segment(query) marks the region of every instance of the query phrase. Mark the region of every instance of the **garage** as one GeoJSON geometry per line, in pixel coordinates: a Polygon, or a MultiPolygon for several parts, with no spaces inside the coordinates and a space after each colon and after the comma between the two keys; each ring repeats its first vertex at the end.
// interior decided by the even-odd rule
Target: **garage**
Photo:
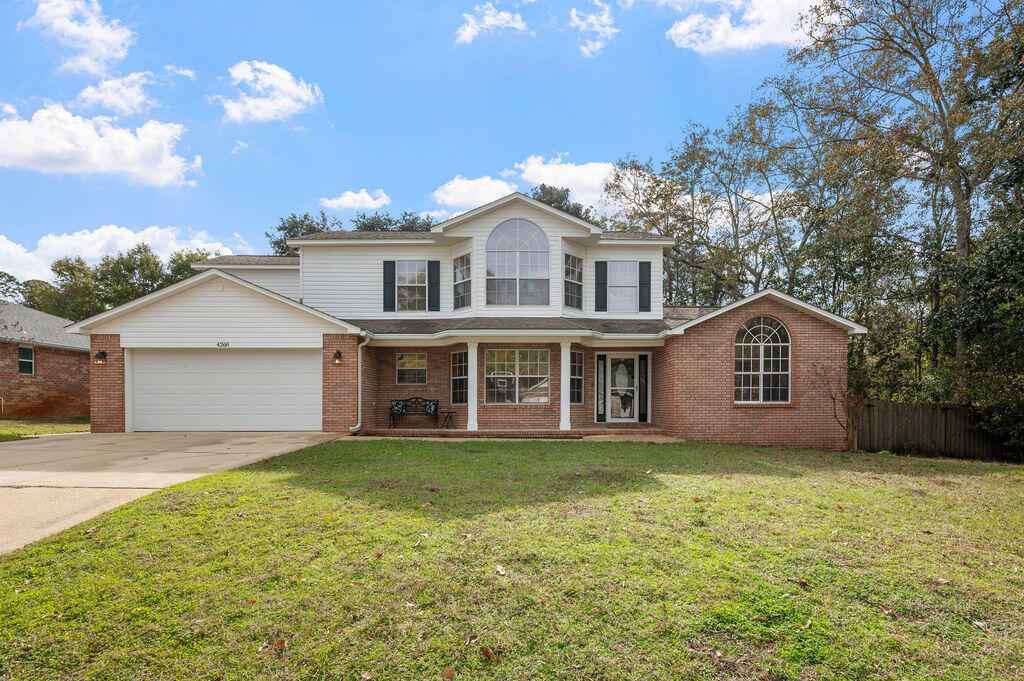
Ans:
{"type": "Polygon", "coordinates": [[[126,405],[131,429],[142,431],[208,430],[213,431],[251,431],[320,430],[322,423],[321,351],[316,349],[152,349],[133,349],[126,363],[126,405]]]}

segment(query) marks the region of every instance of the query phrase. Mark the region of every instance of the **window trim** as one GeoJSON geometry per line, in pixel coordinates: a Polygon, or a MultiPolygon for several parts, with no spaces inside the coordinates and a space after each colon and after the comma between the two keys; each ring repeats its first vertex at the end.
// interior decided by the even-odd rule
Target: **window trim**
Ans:
{"type": "Polygon", "coordinates": [[[762,314],[751,317],[740,324],[734,337],[733,352],[733,401],[734,405],[752,406],[766,406],[787,405],[791,404],[792,396],[792,337],[785,323],[773,315],[762,314]],[[749,324],[757,320],[759,325],[762,318],[769,318],[778,323],[781,330],[785,333],[786,341],[777,343],[741,343],[739,338],[749,324]],[[764,400],[764,379],[765,375],[786,375],[786,400],[764,400]],[[764,350],[765,346],[784,347],[786,352],[785,359],[787,368],[785,372],[773,371],[765,372],[764,368],[765,356],[764,350]],[[736,362],[742,358],[736,357],[736,351],[739,346],[758,347],[758,371],[754,372],[740,371],[736,369],[736,362]],[[758,400],[736,400],[736,391],[744,387],[736,385],[736,379],[741,375],[758,377],[758,400]]]}
{"type": "Polygon", "coordinates": [[[584,284],[584,258],[567,251],[563,253],[563,305],[569,308],[582,311],[585,303],[584,294],[585,289],[584,284]],[[572,284],[579,287],[579,305],[578,307],[569,303],[567,299],[569,289],[568,284],[572,284]],[[568,258],[573,258],[579,261],[579,280],[573,280],[568,276],[569,270],[568,258]]]}
{"type": "Polygon", "coordinates": [[[606,286],[606,313],[611,313],[628,314],[639,313],[640,303],[640,279],[639,266],[640,260],[608,260],[608,270],[606,286]],[[612,285],[612,265],[618,263],[629,263],[633,265],[635,272],[635,278],[636,282],[633,286],[612,285]],[[636,294],[635,298],[636,303],[632,310],[612,310],[612,298],[611,291],[616,288],[621,289],[632,288],[636,294]]]}
{"type": "Polygon", "coordinates": [[[453,275],[452,282],[453,287],[452,291],[453,295],[452,301],[453,311],[472,308],[472,257],[471,252],[467,252],[452,258],[452,271],[453,275]],[[468,274],[464,279],[458,279],[460,268],[457,264],[462,258],[466,258],[466,267],[468,274]],[[460,295],[459,290],[459,286],[464,286],[467,290],[465,296],[467,301],[461,306],[457,304],[460,295]]]}
{"type": "MultiPolygon", "coordinates": [[[[395,362],[396,372],[395,377],[396,385],[414,385],[418,386],[427,384],[428,380],[428,358],[427,353],[411,352],[396,353],[395,362]],[[423,382],[408,382],[400,380],[400,376],[399,372],[401,369],[399,365],[403,356],[423,356],[423,382]]],[[[419,366],[411,369],[404,369],[407,371],[420,371],[419,366]]]]}
{"type": "Polygon", "coordinates": [[[551,354],[549,349],[543,348],[490,348],[485,350],[484,361],[484,404],[498,406],[545,406],[551,404],[551,390],[550,386],[551,374],[551,354]],[[494,402],[488,401],[487,396],[486,382],[489,377],[487,373],[487,353],[499,351],[515,352],[515,371],[513,376],[515,393],[515,402],[494,402]],[[520,353],[529,351],[542,352],[547,354],[548,373],[546,377],[548,381],[547,398],[544,402],[521,402],[519,394],[519,382],[521,378],[539,378],[539,375],[522,375],[519,370],[520,358],[520,353]]]}
{"type": "Polygon", "coordinates": [[[531,221],[523,218],[511,218],[500,223],[493,228],[485,244],[485,255],[484,268],[485,272],[484,301],[485,306],[494,307],[543,307],[551,305],[551,245],[547,235],[542,228],[531,221]],[[542,250],[501,250],[489,248],[489,243],[495,232],[508,222],[526,222],[541,233],[546,247],[542,250]],[[510,253],[515,254],[515,277],[499,276],[491,276],[489,268],[489,257],[490,253],[510,253]],[[488,287],[489,281],[515,281],[515,303],[491,303],[488,299],[488,287]],[[522,253],[541,253],[545,254],[546,276],[542,277],[521,277],[522,253]],[[524,303],[520,301],[521,295],[521,285],[522,281],[547,281],[547,300],[542,303],[524,303]]]}
{"type": "Polygon", "coordinates": [[[571,351],[570,356],[570,404],[575,405],[585,404],[585,386],[584,382],[585,374],[585,354],[581,351],[571,351]],[[573,386],[574,381],[579,381],[579,400],[574,400],[572,396],[576,390],[573,386]],[[579,376],[573,373],[578,366],[579,372],[579,376]],[[578,356],[579,358],[578,365],[574,358],[578,356]]]}
{"type": "Polygon", "coordinates": [[[18,363],[18,376],[35,376],[35,370],[36,359],[35,350],[35,346],[31,345],[18,345],[18,355],[17,359],[18,363]],[[26,349],[31,351],[31,359],[21,359],[21,349],[26,349]],[[29,364],[31,371],[27,372],[21,372],[22,362],[29,364]]]}
{"type": "Polygon", "coordinates": [[[468,350],[454,351],[450,353],[450,394],[449,396],[451,405],[464,405],[468,404],[469,398],[468,350]],[[466,397],[464,401],[456,401],[455,396],[455,380],[461,380],[466,382],[465,393],[466,397]],[[465,373],[461,376],[455,376],[455,368],[458,366],[462,367],[465,373]],[[457,354],[464,356],[464,361],[456,363],[456,358],[457,354]]]}
{"type": "Polygon", "coordinates": [[[395,312],[425,312],[429,311],[429,285],[428,260],[424,259],[405,259],[401,260],[395,260],[395,312]],[[424,284],[399,284],[400,275],[399,270],[402,263],[423,263],[424,284]],[[423,288],[423,309],[405,309],[401,308],[401,299],[397,292],[401,287],[410,288],[423,288]]]}

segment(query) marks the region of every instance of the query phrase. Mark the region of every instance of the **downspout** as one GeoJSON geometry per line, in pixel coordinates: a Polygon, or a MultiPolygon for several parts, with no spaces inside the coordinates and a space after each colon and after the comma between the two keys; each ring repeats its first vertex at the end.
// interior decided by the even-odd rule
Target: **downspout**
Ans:
{"type": "Polygon", "coordinates": [[[357,423],[353,426],[349,428],[350,433],[355,433],[361,429],[362,423],[362,356],[361,349],[371,340],[367,335],[362,342],[357,345],[357,423]]]}

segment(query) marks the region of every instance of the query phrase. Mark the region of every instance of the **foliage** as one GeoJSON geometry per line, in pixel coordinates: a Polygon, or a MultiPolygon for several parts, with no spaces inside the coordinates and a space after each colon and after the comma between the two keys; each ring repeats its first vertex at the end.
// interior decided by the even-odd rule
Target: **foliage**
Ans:
{"type": "Polygon", "coordinates": [[[20,289],[20,282],[12,275],[6,272],[0,271],[0,299],[16,302],[20,300],[21,296],[20,289]]]}
{"type": "Polygon", "coordinates": [[[369,214],[358,211],[352,221],[352,228],[359,231],[428,231],[435,223],[431,217],[414,213],[409,211],[403,211],[399,216],[395,217],[386,212],[380,212],[369,214]]]}
{"type": "Polygon", "coordinates": [[[1024,524],[1019,507],[1024,467],[931,459],[674,443],[606,442],[433,442],[347,439],[172,487],[0,558],[0,677],[13,679],[98,678],[437,679],[451,665],[458,679],[898,679],[919,680],[999,679],[1020,666],[1024,616],[1017,561],[1024,524]],[[502,660],[491,663],[480,650],[485,645],[502,660]]]}
{"type": "Polygon", "coordinates": [[[52,262],[53,281],[29,280],[21,283],[18,289],[26,306],[75,321],[92,316],[112,307],[122,304],[193,275],[192,263],[207,259],[213,254],[201,249],[176,251],[164,263],[147,244],[141,244],[127,251],[107,256],[94,266],[90,266],[82,257],[67,257],[52,262]]]}
{"type": "Polygon", "coordinates": [[[593,208],[570,200],[570,188],[559,188],[542,183],[531,190],[529,196],[534,199],[580,219],[599,225],[600,221],[593,208]]]}
{"type": "Polygon", "coordinates": [[[298,254],[297,249],[288,246],[286,242],[288,239],[330,231],[343,229],[343,225],[340,220],[335,217],[329,218],[322,209],[317,216],[312,216],[307,212],[300,216],[295,213],[290,213],[287,217],[281,218],[274,232],[264,232],[269,241],[273,254],[281,256],[294,256],[298,254]]]}

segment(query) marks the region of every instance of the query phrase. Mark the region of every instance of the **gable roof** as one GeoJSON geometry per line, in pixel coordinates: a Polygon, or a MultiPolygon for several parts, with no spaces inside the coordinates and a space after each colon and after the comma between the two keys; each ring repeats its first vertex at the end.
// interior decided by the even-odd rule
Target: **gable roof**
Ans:
{"type": "Polygon", "coordinates": [[[744,305],[766,297],[770,298],[847,330],[849,335],[859,335],[867,333],[867,328],[862,325],[818,307],[805,302],[774,289],[768,288],[697,317],[677,326],[667,333],[672,334],[684,333],[686,329],[744,305]]]}
{"type": "Polygon", "coordinates": [[[295,256],[257,255],[224,255],[193,263],[192,268],[197,270],[223,266],[247,266],[262,267],[266,266],[289,267],[299,267],[299,258],[295,256]]]}
{"type": "Polygon", "coordinates": [[[36,310],[5,300],[0,300],[0,340],[65,349],[88,351],[90,347],[89,339],[67,332],[64,327],[72,323],[70,320],[36,310]]]}
{"type": "Polygon", "coordinates": [[[598,226],[557,209],[549,205],[531,198],[519,192],[514,192],[496,200],[460,214],[436,225],[431,228],[432,233],[442,233],[452,227],[495,210],[512,202],[521,202],[572,224],[591,234],[601,234],[602,230],[598,226]]]}
{"type": "Polygon", "coordinates": [[[346,329],[348,333],[357,333],[362,330],[354,325],[245,280],[218,269],[207,269],[201,273],[84,320],[70,325],[65,330],[69,333],[87,333],[88,329],[101,323],[124,315],[186,290],[213,278],[222,278],[295,308],[335,325],[346,329]]]}
{"type": "Polygon", "coordinates": [[[287,240],[288,245],[307,242],[328,241],[386,241],[419,240],[433,241],[437,236],[428,231],[396,230],[368,231],[354,230],[333,230],[292,238],[287,240]]]}

